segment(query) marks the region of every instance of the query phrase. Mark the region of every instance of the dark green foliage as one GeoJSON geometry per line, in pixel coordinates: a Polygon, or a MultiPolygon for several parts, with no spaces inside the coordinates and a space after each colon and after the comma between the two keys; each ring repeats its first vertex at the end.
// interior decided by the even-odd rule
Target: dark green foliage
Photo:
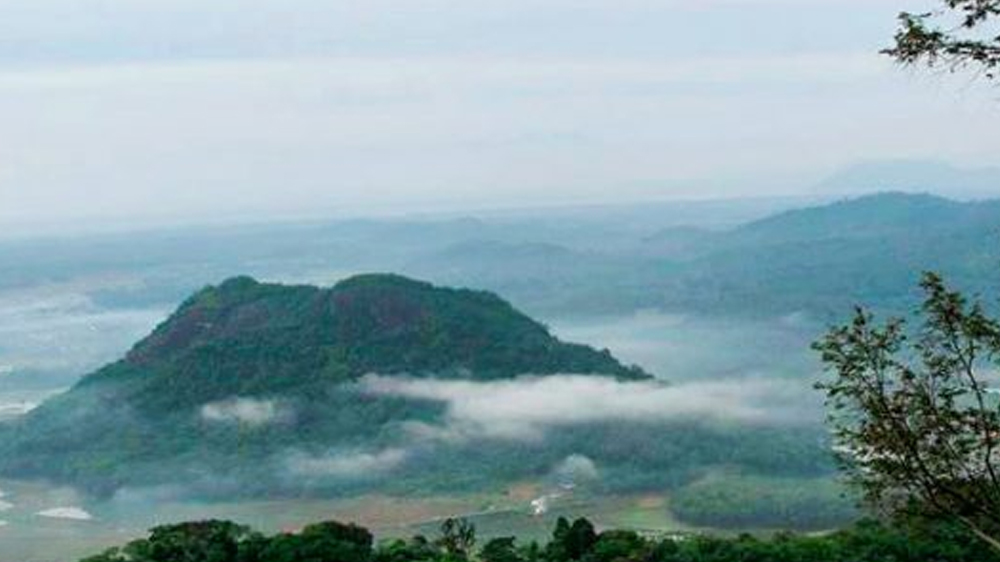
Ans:
{"type": "Polygon", "coordinates": [[[100,555],[85,559],[86,562],[250,562],[258,559],[251,557],[247,558],[247,547],[252,548],[262,542],[262,538],[246,527],[225,521],[210,520],[157,527],[151,530],[149,538],[132,542],[121,548],[112,549],[100,555]]]}
{"type": "Polygon", "coordinates": [[[553,531],[552,538],[545,549],[546,557],[551,560],[559,559],[564,560],[570,558],[565,547],[565,542],[570,530],[570,522],[564,517],[559,517],[553,531]]]}
{"type": "MultiPolygon", "coordinates": [[[[825,535],[802,536],[782,533],[767,539],[744,535],[734,538],[694,535],[671,538],[645,538],[631,531],[613,530],[596,533],[588,520],[582,518],[572,522],[560,519],[549,544],[540,548],[535,542],[519,547],[514,537],[497,538],[486,543],[478,556],[482,562],[897,562],[1000,562],[1000,557],[959,527],[938,521],[912,528],[893,528],[874,522],[863,522],[852,528],[825,535]]],[[[265,536],[248,532],[242,527],[220,521],[173,526],[127,545],[81,562],[443,562],[456,559],[444,542],[417,537],[409,541],[395,540],[373,548],[370,535],[363,529],[331,522],[308,527],[300,533],[265,536]]]]}
{"type": "Polygon", "coordinates": [[[479,557],[482,562],[525,562],[516,548],[516,537],[499,537],[488,541],[483,547],[480,552],[479,557]]]}
{"type": "Polygon", "coordinates": [[[254,559],[263,562],[367,562],[371,559],[373,539],[371,533],[360,527],[331,521],[307,526],[301,533],[277,535],[261,545],[254,559]]]}
{"type": "Polygon", "coordinates": [[[447,518],[441,524],[438,544],[450,560],[465,560],[471,555],[476,541],[476,535],[475,528],[468,520],[459,518],[447,518]]]}
{"type": "Polygon", "coordinates": [[[627,560],[645,552],[649,546],[646,540],[633,531],[623,530],[611,530],[601,532],[589,553],[589,560],[596,562],[616,562],[620,560],[627,560]]]}
{"type": "Polygon", "coordinates": [[[419,535],[407,541],[397,539],[381,545],[374,553],[373,562],[417,562],[438,560],[440,554],[437,545],[431,542],[425,536],[419,535]]]}
{"type": "Polygon", "coordinates": [[[557,540],[561,542],[563,551],[570,560],[580,560],[586,555],[590,553],[594,545],[597,541],[597,534],[592,524],[586,519],[580,518],[573,521],[563,536],[559,537],[554,537],[554,541],[557,540]]]}
{"type": "Polygon", "coordinates": [[[546,557],[550,560],[570,561],[581,560],[590,553],[597,540],[597,535],[592,524],[588,520],[581,518],[570,522],[561,516],[557,521],[551,540],[545,549],[546,557]]]}

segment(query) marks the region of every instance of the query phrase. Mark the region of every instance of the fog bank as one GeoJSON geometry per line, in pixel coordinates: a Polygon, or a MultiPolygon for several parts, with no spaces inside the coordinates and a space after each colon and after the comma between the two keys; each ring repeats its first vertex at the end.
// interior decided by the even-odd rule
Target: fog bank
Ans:
{"type": "Polygon", "coordinates": [[[442,425],[410,423],[410,430],[417,436],[447,440],[490,438],[533,440],[541,438],[548,428],[577,424],[608,422],[638,422],[659,423],[684,420],[746,424],[785,424],[809,421],[815,418],[814,400],[810,400],[807,385],[781,379],[759,379],[686,382],[672,385],[657,381],[624,382],[604,377],[576,375],[519,378],[512,380],[481,382],[391,377],[368,375],[360,383],[364,391],[379,396],[390,396],[438,401],[446,403],[445,419],[442,425]]]}

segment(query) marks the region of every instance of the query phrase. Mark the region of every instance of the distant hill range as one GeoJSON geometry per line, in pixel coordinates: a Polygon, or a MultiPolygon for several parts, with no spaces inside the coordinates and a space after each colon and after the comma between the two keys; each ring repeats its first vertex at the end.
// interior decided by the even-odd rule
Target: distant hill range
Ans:
{"type": "Polygon", "coordinates": [[[926,194],[908,194],[900,192],[888,192],[843,200],[821,206],[783,212],[742,226],[734,233],[745,242],[771,243],[788,242],[804,242],[821,240],[917,234],[923,229],[939,232],[1000,227],[1000,201],[961,202],[926,194]]]}
{"type": "Polygon", "coordinates": [[[922,271],[940,271],[952,283],[972,293],[987,294],[996,291],[1000,262],[1000,201],[961,202],[924,194],[882,193],[816,207],[784,212],[705,239],[677,265],[677,272],[666,282],[664,300],[667,308],[743,312],[788,313],[804,311],[827,317],[845,315],[852,306],[860,304],[902,315],[913,310],[917,296],[916,285],[922,271]]]}
{"type": "Polygon", "coordinates": [[[863,304],[889,312],[905,314],[913,310],[919,296],[916,290],[921,271],[939,271],[952,283],[973,293],[988,294],[997,290],[1000,279],[1000,200],[958,201],[927,194],[886,192],[781,212],[731,228],[719,230],[674,226],[650,233],[630,247],[609,254],[550,245],[534,247],[496,242],[469,243],[411,265],[424,276],[443,282],[474,285],[501,292],[520,304],[551,314],[610,313],[647,308],[680,313],[771,316],[805,312],[823,321],[847,314],[854,305],[863,304]]]}
{"type": "Polygon", "coordinates": [[[963,168],[942,161],[905,159],[862,162],[845,168],[833,174],[815,187],[813,192],[819,195],[855,196],[888,190],[912,193],[931,193],[942,196],[965,198],[986,198],[1000,196],[1000,167],[963,168]]]}
{"type": "MultiPolygon", "coordinates": [[[[898,190],[854,197],[855,189],[831,189],[822,196],[823,204],[808,200],[732,201],[592,207],[458,218],[362,220],[196,229],[2,244],[0,288],[12,290],[67,278],[98,286],[86,295],[98,305],[116,308],[147,307],[170,308],[202,286],[241,271],[261,277],[323,283],[364,271],[390,271],[448,286],[473,287],[495,292],[534,317],[561,320],[574,316],[622,315],[649,308],[684,314],[779,316],[802,312],[826,321],[861,303],[896,313],[911,312],[919,295],[913,291],[922,270],[939,270],[961,288],[986,294],[997,290],[1000,242],[997,233],[1000,216],[997,200],[957,200],[913,192],[915,184],[882,174],[874,185],[849,178],[835,184],[898,190]],[[142,281],[104,285],[91,282],[110,273],[142,281]]],[[[906,165],[905,169],[936,184],[958,187],[967,184],[906,165]]]]}
{"type": "Polygon", "coordinates": [[[197,292],[123,358],[83,378],[72,390],[49,401],[6,430],[0,443],[0,474],[73,483],[104,494],[129,486],[181,484],[257,493],[302,484],[274,481],[288,475],[275,468],[275,454],[294,448],[304,451],[377,447],[388,426],[439,415],[440,404],[372,397],[358,391],[355,382],[368,373],[481,381],[561,373],[603,375],[629,381],[650,378],[640,368],[623,366],[607,352],[559,341],[544,327],[490,292],[442,288],[396,275],[364,275],[348,279],[331,288],[266,284],[242,276],[197,292]]]}

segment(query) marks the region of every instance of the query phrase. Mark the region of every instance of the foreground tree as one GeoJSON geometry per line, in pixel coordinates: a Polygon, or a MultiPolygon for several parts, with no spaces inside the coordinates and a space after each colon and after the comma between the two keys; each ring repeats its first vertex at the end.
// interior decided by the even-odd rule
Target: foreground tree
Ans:
{"type": "Polygon", "coordinates": [[[248,546],[256,543],[263,538],[247,527],[226,521],[208,520],[160,526],[152,529],[148,538],[134,541],[123,547],[110,549],[102,554],[86,559],[82,562],[212,562],[253,561],[253,558],[242,558],[243,550],[248,546]]]}
{"type": "Polygon", "coordinates": [[[944,66],[951,70],[970,67],[978,70],[991,79],[996,78],[1000,65],[1000,0],[942,0],[945,9],[927,13],[903,13],[899,16],[901,25],[895,37],[895,46],[884,52],[905,64],[926,63],[931,66],[944,66]]]}
{"type": "Polygon", "coordinates": [[[281,534],[260,545],[260,549],[251,556],[247,553],[236,562],[250,561],[255,562],[368,562],[371,557],[374,536],[366,529],[353,524],[344,524],[334,521],[328,521],[307,526],[298,534],[281,534]]]}
{"type": "Polygon", "coordinates": [[[479,558],[483,562],[523,562],[523,560],[518,552],[514,536],[494,538],[487,542],[481,550],[479,558]]]}
{"type": "Polygon", "coordinates": [[[446,518],[440,526],[440,536],[437,542],[449,559],[459,561],[468,560],[473,551],[476,541],[476,533],[475,526],[465,518],[446,518]]]}
{"type": "MultiPolygon", "coordinates": [[[[592,535],[593,525],[582,519],[571,524],[564,519],[558,525],[552,542],[543,547],[533,541],[520,547],[512,537],[489,540],[483,548],[477,562],[887,562],[1000,562],[1000,553],[992,553],[982,542],[969,540],[968,532],[949,522],[934,521],[921,528],[896,529],[874,522],[862,522],[852,528],[828,534],[808,535],[779,534],[769,538],[706,536],[693,535],[682,538],[651,539],[630,531],[610,530],[592,535]]],[[[309,526],[300,533],[260,534],[239,525],[223,521],[206,521],[156,528],[149,537],[80,562],[447,562],[455,560],[454,556],[420,535],[410,540],[394,540],[374,546],[366,529],[332,522],[309,526]]]]}
{"type": "Polygon", "coordinates": [[[896,515],[949,517],[959,522],[1000,552],[1000,399],[984,375],[1000,361],[1000,322],[986,314],[981,304],[968,302],[960,293],[948,289],[938,276],[927,273],[922,283],[925,294],[920,328],[911,339],[903,320],[895,319],[879,325],[868,312],[859,308],[850,324],[834,328],[814,346],[821,354],[824,363],[834,378],[817,386],[826,392],[832,426],[845,469],[872,505],[896,515]]]}

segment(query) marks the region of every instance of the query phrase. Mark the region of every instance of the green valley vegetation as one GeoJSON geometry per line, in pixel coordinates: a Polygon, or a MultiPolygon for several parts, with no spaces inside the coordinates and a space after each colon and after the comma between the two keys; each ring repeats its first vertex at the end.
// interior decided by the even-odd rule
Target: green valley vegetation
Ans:
{"type": "Polygon", "coordinates": [[[691,483],[678,491],[671,499],[670,506],[677,518],[694,525],[725,529],[769,528],[780,529],[822,529],[833,528],[858,517],[859,513],[854,500],[834,478],[776,478],[715,473],[691,483]]]}
{"type": "Polygon", "coordinates": [[[851,528],[829,534],[808,536],[783,533],[763,539],[745,535],[730,538],[704,535],[645,536],[629,531],[596,529],[587,519],[559,520],[548,542],[519,542],[515,536],[499,537],[478,542],[474,526],[462,520],[446,519],[437,537],[416,536],[408,540],[389,540],[377,543],[372,534],[363,528],[331,521],[310,525],[299,531],[267,536],[231,522],[213,520],[157,527],[145,538],[80,561],[89,562],[539,562],[997,562],[1000,557],[964,534],[962,529],[940,523],[920,528],[902,529],[865,521],[851,528]]]}
{"type": "MultiPolygon", "coordinates": [[[[831,478],[835,470],[822,421],[774,406],[772,392],[785,392],[785,385],[758,389],[760,404],[746,409],[747,382],[707,383],[692,390],[656,380],[640,368],[624,366],[607,352],[557,340],[541,325],[492,293],[442,288],[394,275],[365,275],[348,279],[331,288],[267,284],[243,276],[199,291],[120,360],[97,371],[27,415],[3,426],[0,471],[5,477],[74,485],[96,501],[147,493],[159,498],[230,500],[234,498],[347,497],[372,492],[406,496],[499,491],[517,482],[538,482],[554,490],[571,489],[577,496],[683,492],[688,501],[713,492],[693,484],[722,469],[745,475],[814,482],[831,478]]],[[[769,526],[774,520],[760,502],[720,508],[711,521],[689,509],[684,514],[703,524],[749,520],[754,509],[769,526]]],[[[817,529],[833,519],[802,520],[801,529],[817,529]]],[[[854,516],[841,510],[839,524],[854,516]]]]}

